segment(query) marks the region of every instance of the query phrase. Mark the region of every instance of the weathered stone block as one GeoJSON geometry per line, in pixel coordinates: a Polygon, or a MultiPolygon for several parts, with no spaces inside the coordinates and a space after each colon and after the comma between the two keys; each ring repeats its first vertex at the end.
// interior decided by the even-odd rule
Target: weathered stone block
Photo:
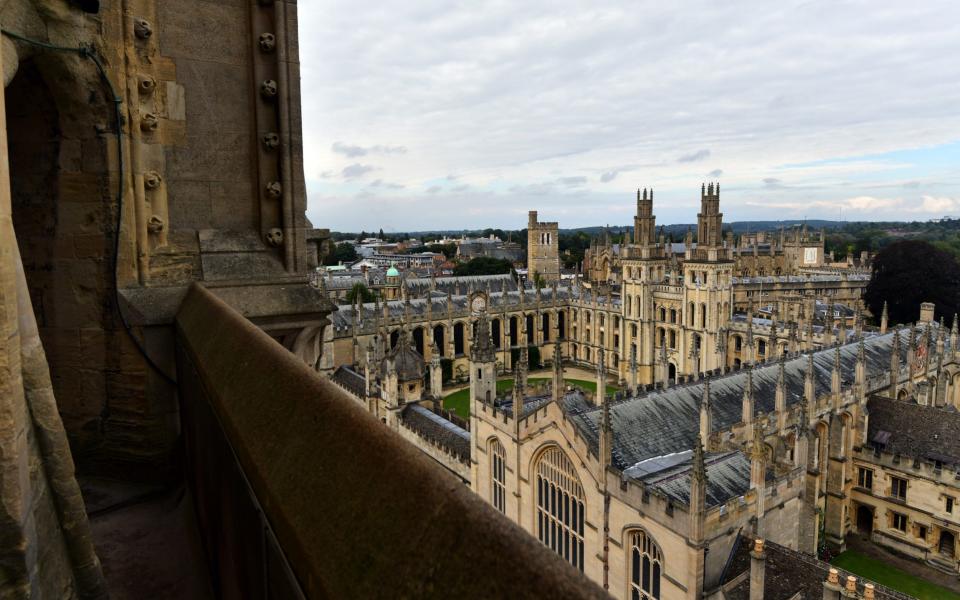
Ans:
{"type": "Polygon", "coordinates": [[[216,228],[238,230],[258,228],[259,210],[260,206],[258,193],[255,183],[245,179],[236,181],[217,181],[211,182],[211,198],[213,214],[213,223],[216,228]]]}
{"type": "Polygon", "coordinates": [[[198,2],[191,0],[166,0],[157,5],[158,21],[160,28],[159,37],[162,54],[169,57],[199,59],[222,63],[240,65],[245,64],[248,56],[247,40],[250,36],[247,21],[247,7],[222,3],[198,2]]]}
{"type": "Polygon", "coordinates": [[[212,214],[210,191],[210,184],[206,181],[198,181],[178,179],[174,178],[169,181],[168,188],[168,197],[171,229],[203,229],[211,226],[212,214]]]}
{"type": "Polygon", "coordinates": [[[99,202],[103,195],[102,177],[99,173],[83,172],[61,172],[59,178],[59,201],[66,203],[73,203],[73,202],[90,204],[99,202]]]}

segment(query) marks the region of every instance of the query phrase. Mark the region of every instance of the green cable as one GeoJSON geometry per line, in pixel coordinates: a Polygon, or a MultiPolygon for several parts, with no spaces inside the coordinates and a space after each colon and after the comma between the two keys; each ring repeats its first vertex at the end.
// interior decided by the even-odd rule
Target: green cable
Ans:
{"type": "MultiPolygon", "coordinates": [[[[123,326],[147,364],[165,380],[171,384],[176,385],[176,380],[171,377],[150,357],[142,343],[134,334],[121,306],[118,276],[118,269],[120,245],[120,230],[123,212],[125,166],[122,147],[122,129],[123,119],[121,107],[123,102],[107,73],[103,64],[92,48],[60,46],[29,38],[1,28],[0,33],[10,38],[32,46],[52,51],[74,53],[93,62],[110,93],[114,107],[115,131],[117,146],[118,174],[117,205],[117,229],[114,241],[113,264],[114,290],[116,306],[123,326]]],[[[101,414],[101,429],[110,412],[106,396],[101,414]]]]}

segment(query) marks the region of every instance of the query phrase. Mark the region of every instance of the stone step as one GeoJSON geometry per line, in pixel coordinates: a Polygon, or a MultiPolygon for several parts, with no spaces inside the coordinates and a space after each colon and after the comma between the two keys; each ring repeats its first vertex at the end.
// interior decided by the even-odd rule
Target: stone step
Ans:
{"type": "Polygon", "coordinates": [[[955,575],[959,574],[958,573],[956,564],[957,563],[934,557],[926,560],[926,564],[938,570],[948,574],[955,575]]]}

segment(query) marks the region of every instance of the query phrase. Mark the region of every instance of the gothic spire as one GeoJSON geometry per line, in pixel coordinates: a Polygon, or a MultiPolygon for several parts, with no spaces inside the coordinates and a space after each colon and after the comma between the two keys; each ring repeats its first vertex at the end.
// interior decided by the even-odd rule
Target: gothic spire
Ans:
{"type": "Polygon", "coordinates": [[[700,403],[699,412],[699,432],[698,437],[705,441],[709,441],[709,437],[712,430],[712,411],[710,397],[710,379],[708,377],[704,379],[703,387],[703,391],[700,403]]]}

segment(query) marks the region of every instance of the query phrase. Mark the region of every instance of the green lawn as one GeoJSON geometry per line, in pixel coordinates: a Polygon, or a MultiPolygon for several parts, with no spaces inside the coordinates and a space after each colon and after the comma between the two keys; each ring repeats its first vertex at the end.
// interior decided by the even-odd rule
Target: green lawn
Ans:
{"type": "MultiPolygon", "coordinates": [[[[452,411],[462,418],[469,419],[469,388],[465,388],[446,396],[443,400],[443,407],[448,410],[452,411]]],[[[573,379],[565,379],[565,383],[577,386],[587,391],[596,392],[596,382],[592,381],[573,379]]],[[[497,381],[497,391],[500,393],[512,390],[513,386],[513,378],[505,378],[497,381]]],[[[527,381],[531,384],[549,381],[548,378],[539,377],[537,378],[531,378],[527,381]]],[[[611,394],[618,390],[618,387],[607,385],[607,393],[611,394]]]]}
{"type": "Polygon", "coordinates": [[[960,595],[949,590],[907,573],[878,560],[854,551],[846,551],[834,558],[831,563],[840,568],[885,586],[916,597],[922,600],[960,600],[960,595]]]}

